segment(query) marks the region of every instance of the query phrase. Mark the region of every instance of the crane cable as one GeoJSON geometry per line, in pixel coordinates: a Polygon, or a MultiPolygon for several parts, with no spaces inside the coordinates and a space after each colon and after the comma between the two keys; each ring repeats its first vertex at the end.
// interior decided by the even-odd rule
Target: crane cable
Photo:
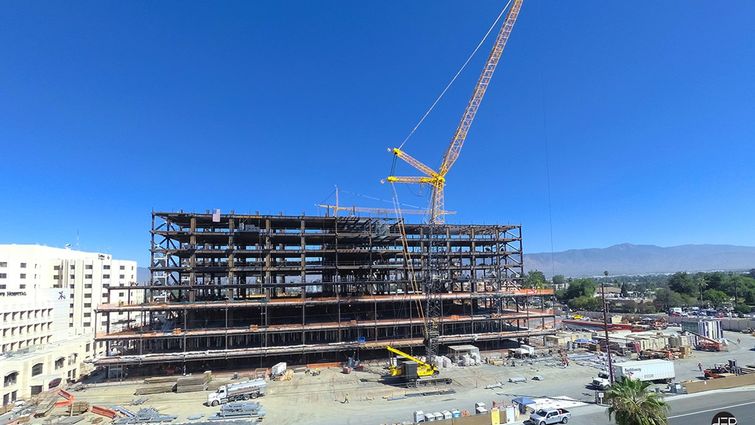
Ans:
{"type": "MultiPolygon", "coordinates": [[[[551,276],[552,278],[555,274],[554,244],[552,199],[551,178],[550,150],[548,120],[547,95],[544,78],[545,61],[542,52],[545,50],[541,48],[539,57],[540,61],[539,72],[540,97],[542,112],[542,124],[544,147],[544,162],[546,174],[546,184],[547,204],[549,224],[550,248],[551,276]]],[[[537,21],[541,26],[544,21],[542,7],[542,1],[538,6],[538,11],[540,15],[537,21]]],[[[544,34],[541,30],[539,34],[544,34]]]]}
{"type": "Polygon", "coordinates": [[[440,94],[431,105],[429,108],[399,146],[401,150],[405,144],[413,135],[438,103],[463,71],[480,48],[484,43],[497,24],[503,16],[505,12],[508,8],[512,1],[513,0],[509,0],[503,8],[493,23],[483,37],[461,67],[446,86],[440,94]]]}
{"type": "MultiPolygon", "coordinates": [[[[417,285],[413,263],[409,249],[404,220],[402,216],[400,204],[394,182],[390,184],[393,192],[393,196],[394,206],[397,222],[401,236],[402,248],[404,259],[407,265],[407,277],[411,284],[413,293],[417,293],[419,289],[417,285]]],[[[428,325],[426,316],[422,305],[421,300],[416,300],[417,311],[422,319],[425,335],[428,333],[428,325]]]]}

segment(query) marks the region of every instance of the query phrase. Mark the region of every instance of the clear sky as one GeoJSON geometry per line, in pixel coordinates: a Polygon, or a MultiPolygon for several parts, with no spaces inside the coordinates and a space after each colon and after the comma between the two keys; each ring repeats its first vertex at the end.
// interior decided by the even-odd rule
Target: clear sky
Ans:
{"type": "MultiPolygon", "coordinates": [[[[343,188],[342,203],[390,208],[391,188],[378,182],[391,171],[392,157],[385,149],[399,144],[473,49],[502,7],[504,1],[189,1],[67,2],[5,1],[0,16],[0,200],[0,242],[76,245],[147,263],[151,209],[165,210],[318,213],[314,204],[329,198],[335,184],[343,188]]],[[[446,208],[459,211],[449,222],[522,223],[528,252],[594,247],[626,242],[659,244],[720,243],[755,245],[755,146],[755,2],[750,0],[708,1],[585,1],[527,0],[458,162],[448,176],[446,208]]],[[[492,37],[404,149],[428,164],[437,166],[464,108],[492,42],[492,37]]],[[[427,193],[406,186],[398,193],[405,204],[425,206],[427,193]]],[[[410,168],[399,165],[397,173],[410,174],[410,168]]]]}

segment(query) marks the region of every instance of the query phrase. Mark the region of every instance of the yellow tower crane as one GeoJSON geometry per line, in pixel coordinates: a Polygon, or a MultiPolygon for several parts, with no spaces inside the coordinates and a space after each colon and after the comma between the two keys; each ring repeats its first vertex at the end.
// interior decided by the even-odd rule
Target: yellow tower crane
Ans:
{"type": "Polygon", "coordinates": [[[446,176],[458,158],[469,131],[509,37],[518,16],[523,0],[513,0],[513,3],[499,32],[491,52],[476,85],[459,124],[444,155],[437,171],[426,165],[399,148],[394,148],[390,150],[393,154],[423,174],[423,176],[389,176],[385,180],[392,183],[402,183],[425,184],[432,186],[432,194],[429,207],[428,224],[442,224],[444,220],[444,191],[446,180],[446,176]]]}
{"type": "Polygon", "coordinates": [[[433,241],[442,230],[437,227],[444,223],[444,192],[446,181],[446,176],[458,158],[469,131],[519,14],[523,0],[509,0],[512,4],[499,31],[491,51],[465,110],[437,171],[408,154],[399,147],[390,150],[393,154],[423,174],[422,176],[389,176],[385,180],[391,183],[412,183],[432,186],[432,192],[428,216],[430,227],[426,248],[427,252],[424,282],[424,291],[427,298],[423,316],[424,322],[426,355],[431,359],[438,354],[441,329],[442,308],[440,294],[447,289],[448,283],[444,275],[448,269],[447,265],[442,264],[444,255],[433,255],[436,248],[433,241]]]}

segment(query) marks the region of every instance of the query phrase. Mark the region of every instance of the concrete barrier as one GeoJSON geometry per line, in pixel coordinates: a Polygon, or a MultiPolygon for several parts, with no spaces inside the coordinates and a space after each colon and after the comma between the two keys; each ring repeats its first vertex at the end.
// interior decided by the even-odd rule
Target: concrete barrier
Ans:
{"type": "MultiPolygon", "coordinates": [[[[496,413],[493,409],[486,413],[460,417],[452,419],[438,420],[434,421],[434,425],[497,425],[506,424],[507,422],[505,418],[505,409],[496,413]]],[[[511,418],[515,423],[527,419],[530,414],[518,416],[518,419],[511,418]]]]}
{"type": "Polygon", "coordinates": [[[700,318],[702,319],[676,316],[671,316],[669,319],[669,323],[676,323],[678,324],[683,322],[696,323],[700,320],[720,320],[722,327],[725,331],[731,331],[740,332],[745,329],[755,329],[755,321],[750,319],[728,318],[700,318]]]}
{"type": "Polygon", "coordinates": [[[701,381],[690,381],[682,383],[688,393],[695,393],[712,390],[733,388],[750,385],[755,385],[755,374],[746,374],[742,375],[701,381]]]}

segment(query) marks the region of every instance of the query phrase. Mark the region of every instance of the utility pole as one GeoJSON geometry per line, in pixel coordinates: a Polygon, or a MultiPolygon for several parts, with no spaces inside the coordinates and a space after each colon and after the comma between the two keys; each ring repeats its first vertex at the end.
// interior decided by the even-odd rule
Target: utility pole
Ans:
{"type": "Polygon", "coordinates": [[[614,372],[612,366],[612,360],[610,348],[610,344],[608,326],[608,306],[605,295],[605,280],[608,275],[608,271],[604,271],[604,278],[601,282],[601,296],[603,307],[603,320],[605,335],[606,344],[606,348],[608,363],[609,381],[612,386],[614,383],[614,372]]]}

